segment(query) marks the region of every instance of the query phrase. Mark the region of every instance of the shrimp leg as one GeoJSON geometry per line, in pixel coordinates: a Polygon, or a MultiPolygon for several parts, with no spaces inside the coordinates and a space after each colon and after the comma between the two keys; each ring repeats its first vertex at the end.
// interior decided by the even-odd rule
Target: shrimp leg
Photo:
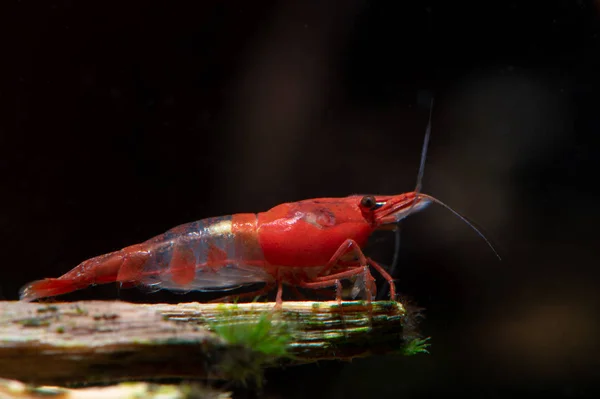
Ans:
{"type": "Polygon", "coordinates": [[[375,268],[387,281],[390,287],[390,296],[393,301],[396,297],[396,291],[393,279],[379,264],[370,258],[366,258],[359,245],[353,239],[347,239],[337,250],[328,263],[315,280],[320,281],[330,278],[335,275],[325,275],[334,267],[341,262],[342,257],[352,252],[358,257],[360,266],[369,264],[375,268]]]}
{"type": "Polygon", "coordinates": [[[334,279],[330,280],[326,280],[314,282],[302,282],[298,284],[300,287],[314,289],[319,289],[334,286],[336,287],[336,300],[340,305],[342,301],[342,287],[341,283],[339,279],[334,279]]]}
{"type": "Polygon", "coordinates": [[[368,263],[376,269],[384,278],[388,283],[390,288],[390,296],[391,300],[395,300],[396,296],[396,292],[395,285],[394,281],[390,274],[380,265],[376,262],[374,261],[370,258],[368,258],[368,263]]]}
{"type": "MultiPolygon", "coordinates": [[[[315,278],[314,281],[308,282],[302,282],[298,283],[298,286],[306,288],[313,288],[311,289],[330,287],[334,285],[336,286],[336,300],[341,303],[342,289],[340,280],[343,279],[353,277],[363,273],[365,278],[365,282],[375,282],[369,271],[368,266],[358,266],[349,270],[331,275],[322,277],[315,278]]],[[[368,301],[370,302],[371,296],[371,289],[368,284],[366,288],[368,295],[368,301]]]]}
{"type": "Polygon", "coordinates": [[[353,251],[358,258],[361,264],[366,264],[366,259],[359,246],[355,241],[351,239],[346,239],[340,246],[336,251],[327,264],[321,271],[318,275],[320,277],[325,276],[342,258],[344,256],[352,251],[353,251]]]}

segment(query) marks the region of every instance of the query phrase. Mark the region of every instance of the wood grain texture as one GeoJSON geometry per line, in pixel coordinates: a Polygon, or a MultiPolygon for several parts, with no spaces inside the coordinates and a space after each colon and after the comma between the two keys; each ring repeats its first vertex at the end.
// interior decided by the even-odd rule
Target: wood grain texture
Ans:
{"type": "Polygon", "coordinates": [[[364,302],[286,302],[280,312],[274,312],[274,303],[210,304],[197,303],[167,304],[134,304],[116,301],[86,301],[88,302],[46,304],[17,302],[0,302],[0,377],[38,384],[88,384],[130,380],[151,380],[169,378],[204,379],[231,379],[233,369],[253,358],[257,349],[240,342],[233,342],[215,326],[225,326],[229,329],[253,325],[261,316],[267,314],[274,325],[284,323],[291,332],[291,340],[286,344],[291,357],[286,359],[287,364],[297,364],[326,359],[349,359],[374,353],[385,353],[400,350],[402,345],[402,328],[405,312],[401,304],[394,302],[373,302],[371,312],[364,302]]]}

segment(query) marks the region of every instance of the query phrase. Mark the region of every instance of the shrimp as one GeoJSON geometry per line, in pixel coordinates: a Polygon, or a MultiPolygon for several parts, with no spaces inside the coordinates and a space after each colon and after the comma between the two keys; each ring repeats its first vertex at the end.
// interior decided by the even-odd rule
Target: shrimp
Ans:
{"type": "Polygon", "coordinates": [[[464,221],[477,232],[498,255],[487,239],[463,216],[432,196],[419,192],[425,150],[430,129],[428,124],[417,190],[395,195],[354,195],[338,198],[319,198],[281,204],[261,213],[243,213],[205,219],[181,225],[144,242],[86,260],[64,275],[31,282],[20,290],[20,300],[28,301],[65,294],[94,285],[117,282],[126,287],[135,285],[149,287],[153,290],[164,289],[183,292],[196,291],[230,291],[244,286],[263,283],[263,289],[239,295],[235,297],[262,296],[277,287],[276,306],[281,307],[283,286],[318,290],[335,287],[337,300],[341,302],[342,292],[341,280],[355,279],[362,287],[369,302],[375,298],[376,288],[371,268],[375,269],[388,283],[390,298],[396,300],[396,288],[392,277],[383,267],[363,253],[362,249],[371,235],[377,230],[395,230],[399,222],[410,214],[423,210],[432,202],[440,204],[464,221]]]}
{"type": "Polygon", "coordinates": [[[341,300],[341,280],[356,277],[362,277],[368,301],[375,295],[376,290],[369,266],[378,271],[388,282],[391,300],[397,298],[393,278],[374,260],[365,256],[361,249],[375,230],[393,229],[400,220],[425,208],[432,202],[448,207],[433,197],[422,193],[409,192],[397,195],[356,195],[340,198],[322,198],[282,204],[260,214],[245,213],[206,219],[178,226],[147,241],[86,260],[59,278],[50,278],[31,282],[20,290],[20,300],[27,301],[64,294],[93,285],[116,282],[179,291],[225,291],[256,283],[265,283],[264,289],[244,295],[263,295],[278,285],[276,302],[279,306],[282,302],[282,285],[313,289],[336,287],[336,300],[341,300]]]}

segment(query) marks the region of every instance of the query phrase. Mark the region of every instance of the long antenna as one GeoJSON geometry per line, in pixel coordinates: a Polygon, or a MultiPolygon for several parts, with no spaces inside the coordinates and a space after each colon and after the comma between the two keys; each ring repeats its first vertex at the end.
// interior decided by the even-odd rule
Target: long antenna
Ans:
{"type": "Polygon", "coordinates": [[[451,212],[460,219],[472,228],[487,244],[492,250],[499,260],[501,260],[501,257],[491,243],[480,230],[477,229],[472,222],[471,222],[464,216],[447,205],[441,201],[429,195],[425,194],[419,194],[420,196],[428,199],[442,206],[451,212]]]}
{"type": "Polygon", "coordinates": [[[416,203],[418,195],[421,191],[427,152],[431,133],[432,117],[434,101],[433,97],[432,97],[430,106],[430,110],[428,124],[426,128],[425,136],[421,154],[420,165],[418,173],[417,181],[415,191],[415,198],[408,211],[410,212],[416,203]]]}
{"type": "MultiPolygon", "coordinates": [[[[491,243],[480,230],[479,230],[464,216],[441,201],[429,195],[420,193],[421,189],[427,150],[431,132],[431,125],[434,100],[432,97],[431,103],[429,119],[424,140],[421,157],[420,164],[415,191],[415,197],[408,211],[408,214],[416,203],[419,197],[425,197],[437,203],[450,211],[473,229],[487,244],[501,261],[501,257],[491,243]]],[[[391,271],[393,274],[393,269],[391,271]]]]}
{"type": "MultiPolygon", "coordinates": [[[[417,197],[422,187],[422,182],[423,178],[427,151],[431,133],[432,117],[434,101],[433,96],[430,105],[430,109],[428,123],[426,129],[424,141],[422,149],[420,163],[415,190],[415,197],[410,207],[407,212],[408,215],[417,201],[417,197]]],[[[391,276],[393,276],[398,263],[400,247],[400,228],[399,223],[395,230],[395,245],[394,256],[389,271],[391,276]]],[[[387,284],[386,287],[382,293],[382,295],[387,295],[387,284]]]]}

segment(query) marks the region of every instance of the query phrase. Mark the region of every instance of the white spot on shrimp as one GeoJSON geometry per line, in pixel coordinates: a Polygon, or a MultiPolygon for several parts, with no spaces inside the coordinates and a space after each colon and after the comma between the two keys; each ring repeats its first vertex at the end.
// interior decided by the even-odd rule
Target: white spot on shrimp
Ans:
{"type": "Polygon", "coordinates": [[[301,219],[302,219],[311,224],[321,229],[329,227],[335,225],[335,215],[330,211],[326,209],[319,209],[313,212],[302,213],[301,219]]]}

